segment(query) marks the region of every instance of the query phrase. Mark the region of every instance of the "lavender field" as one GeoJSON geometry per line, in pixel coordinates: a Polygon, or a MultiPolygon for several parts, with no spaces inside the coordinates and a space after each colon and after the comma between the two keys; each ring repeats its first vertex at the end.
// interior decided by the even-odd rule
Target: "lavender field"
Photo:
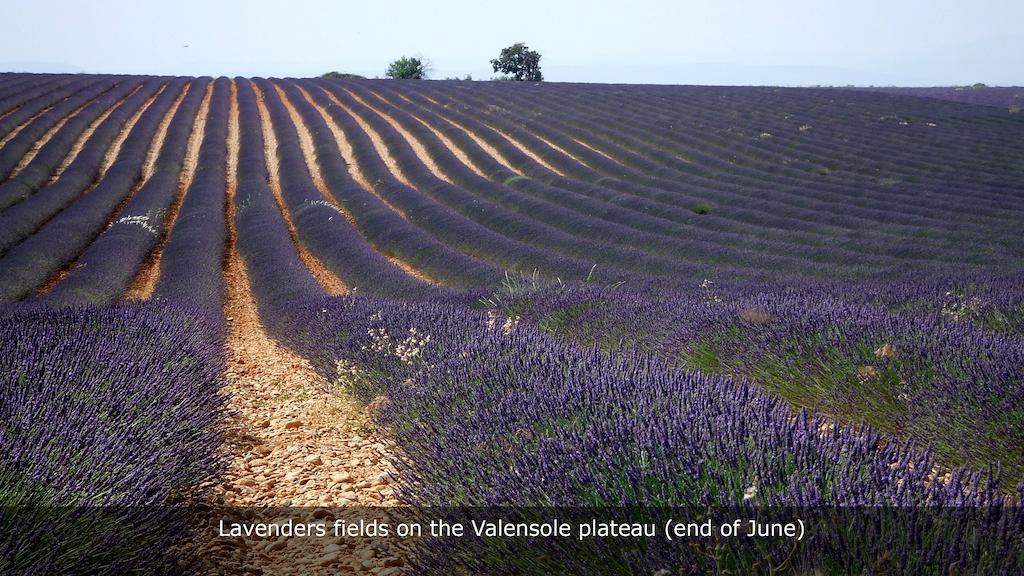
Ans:
{"type": "Polygon", "coordinates": [[[804,514],[829,527],[802,541],[611,545],[441,540],[368,565],[317,556],[301,573],[602,574],[1020,574],[1024,569],[1024,126],[1013,89],[972,88],[968,98],[925,90],[621,85],[503,82],[349,80],[0,74],[0,573],[244,573],[273,549],[197,552],[196,507],[382,507],[504,509],[510,515],[579,510],[760,514],[804,514]],[[373,433],[318,434],[303,446],[281,444],[316,425],[303,406],[343,401],[353,406],[326,419],[365,419],[373,433]],[[319,449],[336,441],[359,453],[339,465],[319,449]],[[245,399],[267,381],[279,413],[245,399]],[[364,435],[383,447],[386,458],[363,454],[364,435]],[[264,470],[286,459],[294,476],[264,470]],[[230,555],[215,571],[208,558],[230,555]]]}

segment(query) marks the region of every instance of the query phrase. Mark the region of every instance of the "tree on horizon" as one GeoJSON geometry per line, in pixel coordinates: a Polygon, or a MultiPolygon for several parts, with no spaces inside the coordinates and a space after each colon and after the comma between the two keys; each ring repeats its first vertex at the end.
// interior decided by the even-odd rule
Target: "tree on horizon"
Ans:
{"type": "Polygon", "coordinates": [[[541,53],[531,50],[523,42],[517,42],[511,46],[504,48],[497,59],[491,60],[494,71],[506,74],[507,78],[518,81],[542,81],[543,77],[540,67],[541,53]]]}

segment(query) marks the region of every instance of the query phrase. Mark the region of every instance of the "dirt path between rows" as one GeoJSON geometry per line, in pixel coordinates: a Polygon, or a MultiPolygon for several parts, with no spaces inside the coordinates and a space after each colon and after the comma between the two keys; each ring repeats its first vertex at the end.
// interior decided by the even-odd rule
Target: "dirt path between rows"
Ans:
{"type": "Polygon", "coordinates": [[[54,106],[48,106],[34,114],[16,126],[7,134],[0,138],[0,148],[1,148],[14,138],[26,127],[41,116],[51,110],[54,106]]]}
{"type": "MultiPolygon", "coordinates": [[[[311,518],[325,518],[327,508],[357,506],[396,506],[387,449],[381,432],[375,428],[365,410],[351,399],[327,392],[330,386],[305,359],[275,342],[262,327],[244,263],[237,250],[234,202],[238,148],[237,102],[233,85],[229,133],[227,208],[229,239],[225,264],[227,339],[227,393],[231,395],[225,450],[231,463],[220,483],[213,488],[214,503],[235,507],[299,507],[311,518]]],[[[369,574],[391,576],[405,573],[401,550],[388,541],[370,542],[342,538],[326,539],[291,538],[267,539],[216,538],[216,519],[209,519],[210,525],[200,527],[207,539],[198,543],[205,568],[211,574],[369,574]]]]}

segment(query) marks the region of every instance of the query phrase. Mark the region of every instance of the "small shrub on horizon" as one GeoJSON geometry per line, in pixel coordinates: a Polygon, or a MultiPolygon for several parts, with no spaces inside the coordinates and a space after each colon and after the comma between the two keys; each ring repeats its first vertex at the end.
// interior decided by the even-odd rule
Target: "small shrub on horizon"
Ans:
{"type": "Polygon", "coordinates": [[[347,73],[334,71],[331,71],[321,75],[320,78],[327,79],[366,79],[365,76],[360,75],[351,73],[347,73]]]}
{"type": "Polygon", "coordinates": [[[404,56],[391,62],[385,74],[386,77],[392,79],[427,79],[428,75],[427,65],[419,58],[404,56]]]}

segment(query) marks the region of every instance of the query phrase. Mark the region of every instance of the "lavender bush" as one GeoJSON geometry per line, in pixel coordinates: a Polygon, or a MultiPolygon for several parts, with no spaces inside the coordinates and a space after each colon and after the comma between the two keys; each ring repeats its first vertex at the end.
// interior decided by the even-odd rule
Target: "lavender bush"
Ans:
{"type": "Polygon", "coordinates": [[[171,552],[190,535],[183,502],[197,496],[197,488],[224,470],[218,451],[224,399],[220,392],[223,361],[223,344],[207,315],[171,306],[128,304],[109,307],[70,308],[59,311],[37,305],[6,305],[0,312],[0,422],[0,571],[12,574],[93,573],[116,574],[142,570],[148,573],[178,572],[180,559],[171,552]]]}
{"type": "Polygon", "coordinates": [[[338,385],[372,402],[402,448],[400,463],[402,497],[419,506],[515,507],[620,509],[673,508],[697,518],[704,511],[755,508],[845,513],[844,520],[822,525],[847,530],[840,536],[825,529],[794,554],[785,546],[749,549],[741,545],[718,550],[652,543],[639,557],[635,548],[595,549],[563,543],[547,554],[533,555],[515,547],[522,564],[494,551],[495,543],[447,543],[437,561],[459,559],[485,572],[652,573],[665,567],[694,566],[759,570],[790,557],[790,567],[798,572],[842,566],[844,571],[878,570],[877,551],[885,545],[898,567],[928,571],[955,561],[970,573],[1014,573],[1024,556],[1010,526],[1020,526],[1019,496],[1001,492],[997,473],[958,468],[946,475],[933,453],[919,445],[903,444],[864,426],[844,425],[797,410],[754,383],[681,370],[653,355],[622,350],[612,354],[566,342],[492,312],[468,312],[458,304],[401,303],[365,298],[324,299],[292,314],[301,319],[306,350],[338,385]],[[963,507],[992,509],[990,516],[977,518],[959,538],[949,539],[950,513],[963,507]],[[871,525],[872,513],[894,513],[893,524],[871,525]]]}

